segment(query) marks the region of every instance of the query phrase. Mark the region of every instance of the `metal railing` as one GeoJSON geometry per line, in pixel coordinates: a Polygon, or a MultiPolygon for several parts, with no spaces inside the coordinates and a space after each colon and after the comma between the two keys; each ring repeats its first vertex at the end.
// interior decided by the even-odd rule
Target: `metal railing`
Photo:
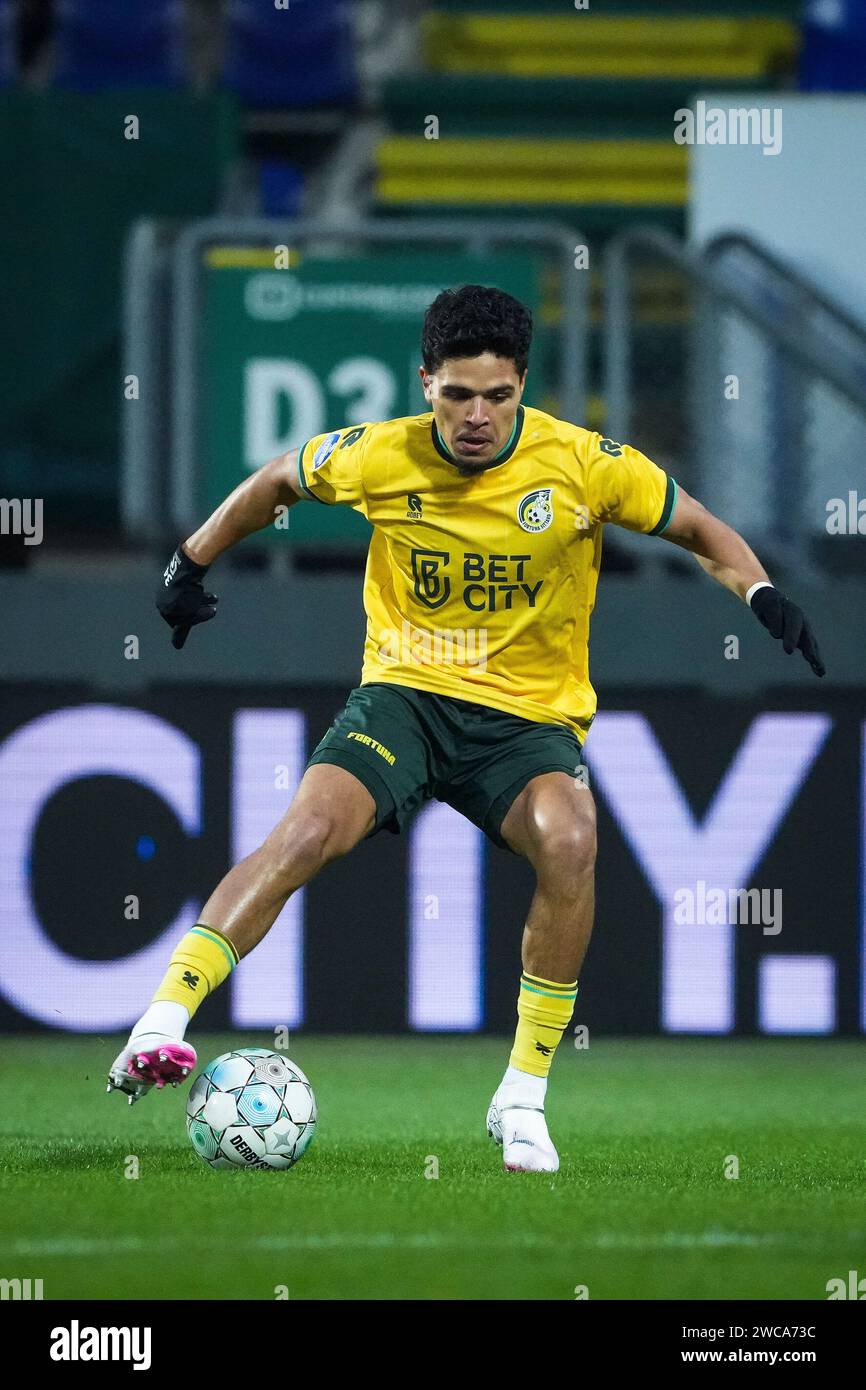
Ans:
{"type": "Polygon", "coordinates": [[[668,414],[682,412],[664,462],[687,487],[740,528],[777,541],[808,566],[811,544],[824,526],[823,501],[834,489],[834,464],[843,440],[866,439],[866,331],[831,299],[754,242],[734,236],[719,239],[702,253],[655,229],[636,228],[619,235],[607,248],[605,259],[604,380],[607,432],[650,452],[638,414],[652,417],[657,397],[665,401],[668,414]],[[641,307],[634,293],[636,278],[660,266],[675,273],[680,319],[675,333],[669,324],[667,336],[641,325],[641,307]],[[735,248],[741,265],[731,273],[735,248]]]}
{"type": "Polygon", "coordinates": [[[763,290],[770,289],[778,301],[794,305],[800,314],[808,316],[815,331],[822,331],[837,338],[849,339],[854,354],[862,363],[866,358],[866,327],[790,264],[744,233],[732,232],[713,237],[704,247],[703,258],[712,266],[733,275],[745,273],[759,282],[763,290]]]}

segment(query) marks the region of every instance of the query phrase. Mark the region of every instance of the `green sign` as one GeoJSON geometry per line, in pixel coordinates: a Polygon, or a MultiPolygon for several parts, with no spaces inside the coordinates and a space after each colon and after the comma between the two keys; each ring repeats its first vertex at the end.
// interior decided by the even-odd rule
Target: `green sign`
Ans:
{"type": "MultiPolygon", "coordinates": [[[[316,434],[361,422],[392,418],[427,411],[418,376],[422,314],[441,289],[467,283],[498,285],[528,304],[538,324],[543,258],[523,252],[486,256],[425,253],[374,255],[360,259],[301,259],[290,269],[273,270],[273,250],[213,247],[204,252],[204,311],[200,366],[203,445],[203,509],[209,513],[251,471],[316,434]]],[[[370,525],[348,507],[325,507],[312,503],[291,509],[287,531],[274,526],[256,538],[309,543],[368,539],[370,525]]],[[[541,365],[530,366],[525,401],[540,404],[550,390],[541,365]]]]}

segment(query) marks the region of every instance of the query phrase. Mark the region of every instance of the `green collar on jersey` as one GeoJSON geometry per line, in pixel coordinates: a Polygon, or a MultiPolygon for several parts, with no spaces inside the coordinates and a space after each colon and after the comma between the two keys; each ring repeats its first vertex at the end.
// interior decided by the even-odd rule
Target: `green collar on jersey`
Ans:
{"type": "MultiPolygon", "coordinates": [[[[479,473],[505,462],[513,455],[520,438],[524,421],[524,407],[520,404],[517,409],[515,420],[509,439],[503,447],[483,469],[466,471],[479,473]]],[[[431,424],[431,438],[437,453],[448,462],[461,468],[465,466],[464,461],[457,459],[448,451],[441,438],[434,418],[431,424]]]]}

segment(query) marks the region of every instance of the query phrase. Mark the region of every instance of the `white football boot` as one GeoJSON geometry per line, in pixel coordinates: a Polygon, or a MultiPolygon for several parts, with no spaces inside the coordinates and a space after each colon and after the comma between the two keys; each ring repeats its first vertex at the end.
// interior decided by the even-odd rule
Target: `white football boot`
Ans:
{"type": "Polygon", "coordinates": [[[144,1096],[155,1086],[159,1091],[169,1084],[175,1087],[188,1077],[195,1067],[197,1059],[196,1052],[188,1043],[157,1033],[144,1033],[130,1039],[113,1063],[108,1074],[107,1091],[120,1090],[128,1095],[130,1105],[144,1096]]]}
{"type": "Polygon", "coordinates": [[[487,1133],[503,1149],[503,1166],[507,1172],[556,1172],[559,1168],[559,1158],[548,1132],[543,1103],[544,1089],[538,1086],[539,1078],[527,1077],[526,1082],[503,1081],[492,1098],[487,1114],[487,1133]]]}
{"type": "Polygon", "coordinates": [[[189,1020],[189,1014],[182,1006],[168,1002],[161,1002],[151,1006],[135,1026],[126,1045],[120,1052],[109,1070],[107,1091],[118,1090],[128,1095],[130,1106],[154,1088],[161,1090],[168,1084],[176,1086],[185,1080],[195,1068],[197,1060],[195,1049],[182,1039],[182,1035],[189,1020]],[[156,1025],[171,1028],[170,1032],[158,1030],[156,1025]]]}

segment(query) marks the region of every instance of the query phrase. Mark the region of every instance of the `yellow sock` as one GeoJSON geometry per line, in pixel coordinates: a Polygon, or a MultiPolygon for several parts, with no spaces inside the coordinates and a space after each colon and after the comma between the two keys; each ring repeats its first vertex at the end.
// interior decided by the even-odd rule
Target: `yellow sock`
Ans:
{"type": "Polygon", "coordinates": [[[180,941],[173,954],[166,974],[151,1002],[167,1000],[182,1004],[192,1016],[205,998],[225,980],[239,960],[238,952],[232,942],[220,932],[202,924],[196,924],[180,941]]]}
{"type": "Polygon", "coordinates": [[[571,1018],[577,991],[577,981],[570,984],[555,983],[530,975],[524,971],[522,975],[517,1009],[518,1023],[510,1061],[512,1067],[539,1077],[546,1077],[549,1073],[554,1052],[571,1018]]]}

